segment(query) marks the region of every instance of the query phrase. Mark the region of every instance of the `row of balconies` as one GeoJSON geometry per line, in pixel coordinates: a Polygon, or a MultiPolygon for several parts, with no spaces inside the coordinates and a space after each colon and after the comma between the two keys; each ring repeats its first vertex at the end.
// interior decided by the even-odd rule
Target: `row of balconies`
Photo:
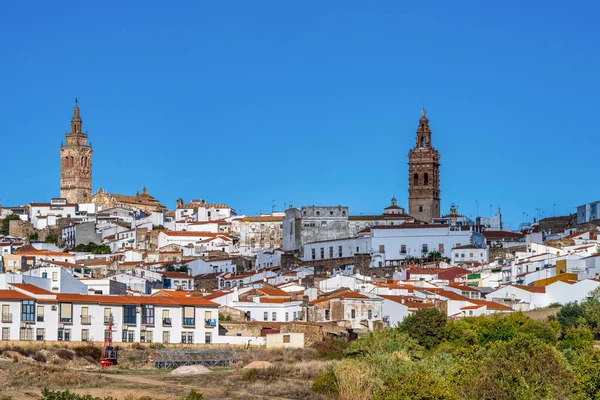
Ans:
{"type": "MultiPolygon", "coordinates": [[[[195,327],[196,318],[182,318],[182,325],[185,327],[195,327]]],[[[0,322],[5,323],[13,323],[13,315],[10,313],[2,313],[0,322]]],[[[91,325],[92,321],[92,317],[88,315],[89,316],[81,316],[80,321],[81,325],[91,325]]],[[[172,327],[172,318],[162,318],[162,327],[172,327]]],[[[217,319],[209,319],[205,321],[205,327],[216,327],[217,323],[217,319]]],[[[59,321],[62,324],[73,324],[73,318],[60,318],[59,321]]],[[[112,315],[109,317],[104,317],[104,324],[107,325],[114,321],[112,315]]],[[[146,322],[142,321],[142,326],[155,326],[154,322],[146,322]]],[[[37,322],[44,322],[44,318],[39,316],[37,318],[37,322]]],[[[128,323],[124,322],[123,325],[137,325],[137,321],[134,323],[128,323]]]]}

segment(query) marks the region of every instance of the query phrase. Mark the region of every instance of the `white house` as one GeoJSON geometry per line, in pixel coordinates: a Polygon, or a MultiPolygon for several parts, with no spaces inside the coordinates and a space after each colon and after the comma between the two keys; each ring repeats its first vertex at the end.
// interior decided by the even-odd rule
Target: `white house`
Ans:
{"type": "Polygon", "coordinates": [[[30,214],[31,222],[36,229],[42,229],[48,226],[54,226],[59,218],[76,218],[77,210],[77,204],[69,204],[65,198],[54,198],[48,203],[30,203],[30,214]]]}

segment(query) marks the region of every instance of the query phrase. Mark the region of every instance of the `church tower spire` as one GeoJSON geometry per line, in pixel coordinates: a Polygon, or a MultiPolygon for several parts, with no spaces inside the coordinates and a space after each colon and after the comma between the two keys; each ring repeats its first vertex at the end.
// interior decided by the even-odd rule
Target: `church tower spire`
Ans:
{"type": "Polygon", "coordinates": [[[414,148],[410,150],[408,155],[409,175],[409,193],[408,202],[409,214],[418,220],[424,221],[429,223],[434,218],[439,218],[440,214],[440,189],[439,164],[440,154],[432,147],[431,132],[425,108],[422,108],[421,115],[415,137],[416,143],[414,148]]]}
{"type": "Polygon", "coordinates": [[[91,203],[92,191],[91,179],[92,175],[92,147],[87,145],[87,133],[83,133],[82,128],[82,122],[78,105],[78,100],[75,98],[75,105],[71,122],[71,131],[65,134],[66,144],[60,148],[61,159],[60,180],[60,197],[66,198],[69,203],[91,203]]]}

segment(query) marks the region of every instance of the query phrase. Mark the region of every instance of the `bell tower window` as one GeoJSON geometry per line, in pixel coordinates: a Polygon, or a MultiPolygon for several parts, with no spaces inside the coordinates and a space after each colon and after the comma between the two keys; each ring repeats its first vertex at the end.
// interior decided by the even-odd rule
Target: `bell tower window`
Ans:
{"type": "Polygon", "coordinates": [[[413,179],[413,184],[414,186],[418,186],[418,175],[419,174],[415,173],[413,179]]]}
{"type": "Polygon", "coordinates": [[[420,147],[423,148],[425,147],[425,138],[426,137],[422,136],[420,138],[420,147]]]}
{"type": "Polygon", "coordinates": [[[428,185],[429,183],[428,177],[428,173],[425,173],[424,176],[424,185],[428,185]]]}

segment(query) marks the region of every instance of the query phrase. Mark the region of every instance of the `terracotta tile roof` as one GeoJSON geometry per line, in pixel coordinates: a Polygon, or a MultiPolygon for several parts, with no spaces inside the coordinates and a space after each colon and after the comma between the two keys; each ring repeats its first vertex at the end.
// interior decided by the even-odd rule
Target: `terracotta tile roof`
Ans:
{"type": "Polygon", "coordinates": [[[168,278],[183,279],[193,279],[193,277],[183,272],[180,272],[171,271],[167,272],[163,272],[161,273],[164,277],[168,278]]]}
{"type": "Polygon", "coordinates": [[[481,305],[485,305],[489,309],[510,310],[512,310],[512,308],[508,306],[500,304],[495,302],[483,300],[479,300],[469,299],[469,302],[477,304],[481,306],[481,305]]]}
{"type": "Polygon", "coordinates": [[[257,288],[256,291],[264,294],[268,296],[288,296],[290,295],[286,292],[280,289],[274,288],[268,288],[264,287],[262,288],[257,288]]]}
{"type": "Polygon", "coordinates": [[[406,222],[399,225],[380,225],[374,226],[370,229],[406,229],[419,228],[434,229],[447,228],[451,225],[445,224],[430,224],[420,223],[406,222]]]}
{"type": "Polygon", "coordinates": [[[194,305],[212,307],[218,307],[219,305],[204,298],[198,296],[192,297],[153,296],[121,296],[99,295],[64,294],[58,294],[56,299],[60,302],[87,303],[126,305],[140,305],[144,304],[151,305],[171,305],[175,306],[194,305]]]}
{"type": "Polygon", "coordinates": [[[513,284],[510,286],[527,291],[534,293],[544,293],[546,292],[545,287],[530,286],[513,284]]]}
{"type": "Polygon", "coordinates": [[[367,296],[356,292],[350,291],[344,291],[344,292],[336,294],[332,296],[327,296],[310,302],[310,304],[316,304],[334,299],[369,299],[371,298],[367,296]]]}
{"type": "Polygon", "coordinates": [[[55,294],[51,292],[34,285],[30,284],[22,283],[13,283],[9,285],[17,288],[35,295],[52,295],[55,294]]]}
{"type": "Polygon", "coordinates": [[[0,299],[3,300],[29,300],[33,299],[33,298],[15,290],[0,290],[0,299]]]}
{"type": "Polygon", "coordinates": [[[482,232],[484,237],[487,239],[496,239],[513,238],[517,239],[518,238],[523,238],[523,235],[520,233],[505,231],[497,231],[487,230],[482,232]]]}
{"type": "Polygon", "coordinates": [[[260,301],[260,303],[279,303],[279,304],[291,302],[291,297],[283,298],[265,298],[263,297],[259,299],[260,301]]]}
{"type": "Polygon", "coordinates": [[[466,306],[461,308],[461,310],[465,310],[476,309],[483,307],[485,305],[474,305],[470,306],[466,306]]]}
{"type": "Polygon", "coordinates": [[[168,236],[193,237],[214,237],[218,235],[217,233],[207,232],[202,232],[180,231],[164,231],[162,232],[168,236]]]}
{"type": "Polygon", "coordinates": [[[452,291],[443,290],[438,292],[439,295],[446,298],[450,300],[459,301],[469,301],[470,299],[466,297],[452,291]]]}
{"type": "Polygon", "coordinates": [[[209,300],[210,300],[224,296],[231,293],[230,291],[216,291],[218,292],[211,293],[202,297],[206,299],[209,300]]]}

